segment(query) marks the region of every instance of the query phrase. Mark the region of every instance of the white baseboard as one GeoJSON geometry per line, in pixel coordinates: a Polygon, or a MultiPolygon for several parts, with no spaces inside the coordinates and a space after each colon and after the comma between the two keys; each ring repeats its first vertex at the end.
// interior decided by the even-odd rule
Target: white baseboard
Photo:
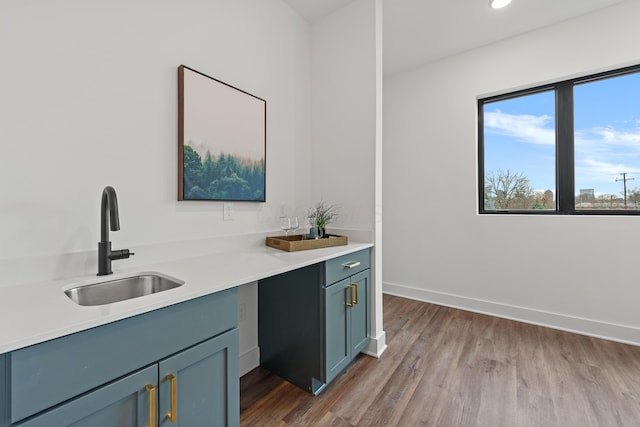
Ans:
{"type": "Polygon", "coordinates": [[[386,341],[386,334],[384,331],[376,337],[370,337],[368,346],[363,352],[368,355],[374,357],[379,358],[386,349],[387,348],[386,341]]]}
{"type": "Polygon", "coordinates": [[[441,292],[415,288],[397,284],[386,282],[382,284],[384,293],[431,303],[523,322],[551,328],[628,344],[640,346],[640,328],[583,318],[518,306],[500,303],[441,292]]]}
{"type": "Polygon", "coordinates": [[[240,355],[239,360],[239,373],[240,377],[241,377],[259,366],[260,360],[260,352],[259,347],[256,347],[240,355]]]}

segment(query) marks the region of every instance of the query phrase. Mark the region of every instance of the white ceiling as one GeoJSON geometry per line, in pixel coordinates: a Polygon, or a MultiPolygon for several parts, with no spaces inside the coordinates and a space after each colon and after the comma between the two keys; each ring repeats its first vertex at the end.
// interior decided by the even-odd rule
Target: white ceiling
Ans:
{"type": "MultiPolygon", "coordinates": [[[[546,26],[624,1],[638,1],[636,0],[514,0],[504,9],[494,10],[489,7],[489,0],[383,0],[383,50],[385,74],[391,74],[414,66],[432,61],[546,26]]],[[[355,0],[283,0],[288,4],[309,22],[314,22],[355,0]]]]}
{"type": "Polygon", "coordinates": [[[290,5],[290,7],[296,11],[309,22],[313,22],[322,18],[334,11],[339,9],[355,0],[284,0],[284,2],[290,5]]]}

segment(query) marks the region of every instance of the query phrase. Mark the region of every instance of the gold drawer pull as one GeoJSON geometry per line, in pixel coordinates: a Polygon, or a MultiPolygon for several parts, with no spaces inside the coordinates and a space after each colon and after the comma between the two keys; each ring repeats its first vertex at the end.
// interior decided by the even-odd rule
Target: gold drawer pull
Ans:
{"type": "Polygon", "coordinates": [[[350,262],[344,263],[341,265],[345,268],[350,269],[355,268],[361,265],[362,264],[358,261],[352,261],[350,262]]]}
{"type": "Polygon", "coordinates": [[[149,422],[148,427],[156,427],[156,388],[148,383],[145,388],[149,394],[149,422]]]}
{"type": "Polygon", "coordinates": [[[165,377],[170,383],[171,404],[170,411],[165,417],[173,423],[177,423],[177,379],[174,374],[169,374],[165,377]]]}
{"type": "Polygon", "coordinates": [[[349,301],[345,303],[347,307],[353,307],[353,288],[351,285],[347,285],[347,287],[349,290],[349,301]]]}

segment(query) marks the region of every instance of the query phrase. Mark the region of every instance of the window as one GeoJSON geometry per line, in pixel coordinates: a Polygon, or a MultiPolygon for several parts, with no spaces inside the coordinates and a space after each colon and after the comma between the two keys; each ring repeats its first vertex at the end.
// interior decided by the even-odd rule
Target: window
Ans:
{"type": "Polygon", "coordinates": [[[479,213],[637,214],[640,213],[640,66],[628,68],[479,100],[478,104],[479,124],[479,213]]]}
{"type": "Polygon", "coordinates": [[[529,94],[483,103],[484,138],[484,210],[531,209],[555,209],[553,194],[556,188],[555,127],[555,94],[551,89],[538,93],[529,94]]]}

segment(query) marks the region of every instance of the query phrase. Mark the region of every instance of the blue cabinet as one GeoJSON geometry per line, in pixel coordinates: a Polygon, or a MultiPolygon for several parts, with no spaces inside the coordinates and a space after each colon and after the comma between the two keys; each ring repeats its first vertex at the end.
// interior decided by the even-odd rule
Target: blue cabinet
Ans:
{"type": "Polygon", "coordinates": [[[369,286],[370,253],[367,249],[258,281],[258,334],[261,366],[312,394],[319,394],[369,343],[369,286]]]}
{"type": "Polygon", "coordinates": [[[369,341],[369,269],[325,288],[326,350],[326,383],[332,381],[355,357],[358,353],[365,349],[369,341]]]}
{"type": "Polygon", "coordinates": [[[237,378],[238,353],[237,349],[238,329],[227,332],[141,370],[97,389],[34,417],[15,426],[25,427],[78,426],[106,427],[187,426],[218,426],[239,425],[239,411],[238,400],[228,398],[239,394],[239,384],[237,378]]]}
{"type": "Polygon", "coordinates": [[[13,426],[29,427],[50,426],[149,426],[182,425],[239,426],[239,398],[237,289],[231,289],[22,349],[0,356],[0,417],[0,427],[13,426]]]}

